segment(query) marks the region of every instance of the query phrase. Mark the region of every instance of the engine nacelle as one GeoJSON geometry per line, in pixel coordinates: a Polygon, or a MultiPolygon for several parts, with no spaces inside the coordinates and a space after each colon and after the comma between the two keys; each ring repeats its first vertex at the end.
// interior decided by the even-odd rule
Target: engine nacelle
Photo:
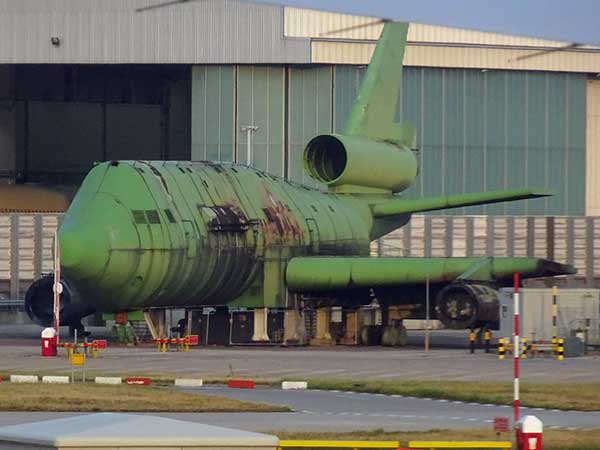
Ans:
{"type": "Polygon", "coordinates": [[[346,186],[366,187],[395,193],[407,189],[414,181],[417,175],[417,161],[415,155],[409,148],[371,139],[364,137],[333,134],[325,134],[313,138],[306,147],[304,153],[304,160],[305,168],[314,179],[331,187],[346,186]]]}
{"type": "Polygon", "coordinates": [[[466,284],[450,284],[439,291],[435,300],[435,310],[438,318],[447,328],[454,329],[478,328],[499,320],[499,308],[498,291],[492,287],[486,285],[466,284]]]}
{"type": "MultiPolygon", "coordinates": [[[[26,294],[25,303],[25,310],[31,320],[35,323],[41,326],[48,327],[53,325],[53,313],[54,297],[53,293],[54,275],[47,275],[36,281],[30,286],[26,294]]],[[[75,291],[67,279],[61,277],[61,283],[63,286],[63,291],[60,297],[60,325],[77,326],[80,324],[82,318],[95,312],[95,309],[89,304],[80,302],[75,291]]]]}

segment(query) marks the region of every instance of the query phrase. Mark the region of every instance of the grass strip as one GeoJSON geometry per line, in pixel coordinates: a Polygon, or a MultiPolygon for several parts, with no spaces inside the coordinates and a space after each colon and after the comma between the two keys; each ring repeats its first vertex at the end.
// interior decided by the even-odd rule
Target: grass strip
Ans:
{"type": "MultiPolygon", "coordinates": [[[[401,445],[407,446],[409,441],[413,440],[426,441],[486,441],[498,439],[495,433],[490,429],[452,430],[434,430],[423,432],[387,432],[380,429],[369,431],[359,431],[338,433],[316,432],[271,432],[281,439],[292,440],[360,440],[399,441],[401,445]]],[[[600,429],[581,431],[555,430],[545,431],[543,435],[543,450],[600,450],[600,429]]],[[[500,440],[511,440],[513,433],[508,436],[504,433],[500,440]]]]}
{"type": "MultiPolygon", "coordinates": [[[[513,395],[513,383],[495,382],[465,381],[423,381],[411,380],[369,381],[345,379],[313,379],[308,382],[309,388],[314,389],[333,390],[402,395],[427,398],[445,399],[468,402],[502,404],[512,405],[513,395]]],[[[559,383],[521,383],[520,388],[521,405],[531,407],[538,407],[552,409],[587,411],[600,411],[600,383],[579,383],[573,384],[559,383]]]]}
{"type": "Polygon", "coordinates": [[[9,411],[114,412],[287,412],[290,408],[259,403],[246,402],[219,396],[181,392],[170,388],[120,385],[114,386],[77,383],[65,385],[55,384],[28,384],[0,383],[0,410],[9,411]]]}

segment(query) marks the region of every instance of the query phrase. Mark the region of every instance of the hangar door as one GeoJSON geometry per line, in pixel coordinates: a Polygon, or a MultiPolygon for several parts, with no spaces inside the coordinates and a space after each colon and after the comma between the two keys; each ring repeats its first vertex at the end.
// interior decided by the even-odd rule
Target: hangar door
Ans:
{"type": "Polygon", "coordinates": [[[35,179],[57,179],[64,176],[81,177],[91,168],[94,162],[113,159],[161,159],[161,109],[160,105],[104,104],[100,103],[31,101],[22,106],[26,117],[23,133],[23,145],[25,149],[25,165],[30,175],[35,179]]]}

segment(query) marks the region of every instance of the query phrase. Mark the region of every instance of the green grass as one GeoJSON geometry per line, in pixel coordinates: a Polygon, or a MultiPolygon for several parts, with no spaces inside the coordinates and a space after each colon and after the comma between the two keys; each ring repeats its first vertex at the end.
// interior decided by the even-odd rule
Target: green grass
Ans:
{"type": "MultiPolygon", "coordinates": [[[[309,388],[314,389],[334,390],[402,395],[482,403],[505,404],[512,404],[513,394],[513,383],[489,382],[445,381],[422,381],[408,380],[386,381],[368,381],[344,379],[318,379],[309,381],[309,388]]],[[[521,383],[520,389],[522,406],[556,409],[590,411],[600,410],[600,383],[555,384],[551,383],[521,383]]]]}
{"type": "MultiPolygon", "coordinates": [[[[274,432],[280,439],[301,440],[378,440],[399,441],[402,446],[407,446],[409,441],[414,440],[426,441],[430,440],[471,441],[498,440],[494,432],[490,429],[473,429],[471,430],[434,430],[423,432],[386,432],[382,430],[362,431],[339,433],[313,432],[274,432]]],[[[550,430],[543,433],[543,450],[600,450],[600,429],[584,431],[550,430]]],[[[504,433],[500,440],[511,440],[513,433],[508,436],[504,433]]]]}
{"type": "Polygon", "coordinates": [[[259,403],[246,402],[219,396],[200,394],[191,394],[164,387],[118,385],[114,386],[78,383],[62,385],[58,384],[28,384],[0,383],[0,411],[57,411],[80,412],[198,412],[287,412],[290,408],[259,403]]]}

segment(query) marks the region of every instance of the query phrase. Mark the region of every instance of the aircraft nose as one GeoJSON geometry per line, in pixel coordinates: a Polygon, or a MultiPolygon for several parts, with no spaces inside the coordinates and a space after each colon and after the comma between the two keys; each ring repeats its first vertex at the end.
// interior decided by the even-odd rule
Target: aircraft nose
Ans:
{"type": "Polygon", "coordinates": [[[95,225],[87,223],[72,223],[60,228],[59,235],[59,240],[61,267],[69,277],[76,280],[90,278],[100,273],[105,267],[109,258],[109,246],[108,237],[100,224],[95,225]]]}

